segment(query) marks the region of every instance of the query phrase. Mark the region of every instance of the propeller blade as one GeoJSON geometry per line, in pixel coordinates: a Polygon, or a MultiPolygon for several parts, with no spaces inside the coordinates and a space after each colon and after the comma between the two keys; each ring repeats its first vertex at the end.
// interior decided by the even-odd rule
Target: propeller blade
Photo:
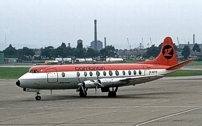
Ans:
{"type": "Polygon", "coordinates": [[[95,88],[95,94],[97,94],[97,85],[95,88]]]}
{"type": "Polygon", "coordinates": [[[85,94],[85,90],[83,86],[83,83],[80,83],[78,84],[82,90],[83,94],[85,94]]]}
{"type": "Polygon", "coordinates": [[[101,86],[99,87],[104,87],[101,83],[97,83],[97,85],[101,86]]]}

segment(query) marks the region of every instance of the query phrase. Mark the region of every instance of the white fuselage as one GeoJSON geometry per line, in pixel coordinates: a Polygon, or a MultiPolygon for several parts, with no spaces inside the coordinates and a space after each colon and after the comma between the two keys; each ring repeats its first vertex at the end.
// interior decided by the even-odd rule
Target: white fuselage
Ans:
{"type": "Polygon", "coordinates": [[[76,89],[79,87],[78,84],[88,80],[97,80],[105,78],[113,78],[114,80],[117,78],[123,78],[134,77],[138,78],[139,77],[147,76],[150,78],[146,79],[142,79],[134,81],[127,83],[116,83],[116,84],[112,82],[108,85],[105,86],[114,87],[132,85],[143,83],[154,80],[158,79],[169,73],[174,71],[168,71],[164,69],[141,69],[139,70],[107,70],[99,71],[99,74],[95,71],[76,71],[60,72],[54,71],[56,72],[33,73],[27,73],[20,77],[19,79],[20,83],[20,87],[24,88],[37,89],[76,89]]]}

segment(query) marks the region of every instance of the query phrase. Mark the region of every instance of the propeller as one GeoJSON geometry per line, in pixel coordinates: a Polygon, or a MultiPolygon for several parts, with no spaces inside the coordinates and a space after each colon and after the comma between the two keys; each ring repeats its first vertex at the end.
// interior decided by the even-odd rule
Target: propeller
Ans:
{"type": "Polygon", "coordinates": [[[84,95],[85,93],[84,84],[83,83],[79,83],[78,86],[80,86],[80,87],[82,91],[84,95]]]}
{"type": "Polygon", "coordinates": [[[93,82],[95,86],[95,95],[97,92],[98,85],[100,87],[104,87],[98,80],[94,81],[93,79],[93,82]]]}

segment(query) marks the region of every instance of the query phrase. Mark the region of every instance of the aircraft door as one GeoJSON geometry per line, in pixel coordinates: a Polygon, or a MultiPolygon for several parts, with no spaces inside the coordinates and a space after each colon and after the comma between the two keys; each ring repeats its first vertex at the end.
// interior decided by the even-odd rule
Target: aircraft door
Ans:
{"type": "Polygon", "coordinates": [[[50,83],[56,83],[58,80],[58,74],[56,69],[52,68],[51,68],[47,70],[46,69],[47,75],[47,82],[50,83]]]}
{"type": "Polygon", "coordinates": [[[144,72],[144,74],[145,76],[150,75],[150,70],[148,66],[143,66],[144,72]]]}

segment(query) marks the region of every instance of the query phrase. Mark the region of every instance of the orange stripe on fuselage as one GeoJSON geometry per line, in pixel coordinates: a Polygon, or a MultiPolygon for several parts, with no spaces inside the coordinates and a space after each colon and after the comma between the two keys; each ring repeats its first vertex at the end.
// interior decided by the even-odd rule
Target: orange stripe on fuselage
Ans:
{"type": "Polygon", "coordinates": [[[56,72],[73,71],[96,71],[113,70],[131,70],[148,69],[165,69],[169,67],[170,66],[160,65],[144,64],[76,64],[72,65],[62,65],[40,66],[35,66],[31,68],[30,69],[30,70],[34,69],[38,71],[39,73],[43,73],[47,71],[48,69],[48,72],[55,72],[56,69],[58,71],[56,72]]]}

